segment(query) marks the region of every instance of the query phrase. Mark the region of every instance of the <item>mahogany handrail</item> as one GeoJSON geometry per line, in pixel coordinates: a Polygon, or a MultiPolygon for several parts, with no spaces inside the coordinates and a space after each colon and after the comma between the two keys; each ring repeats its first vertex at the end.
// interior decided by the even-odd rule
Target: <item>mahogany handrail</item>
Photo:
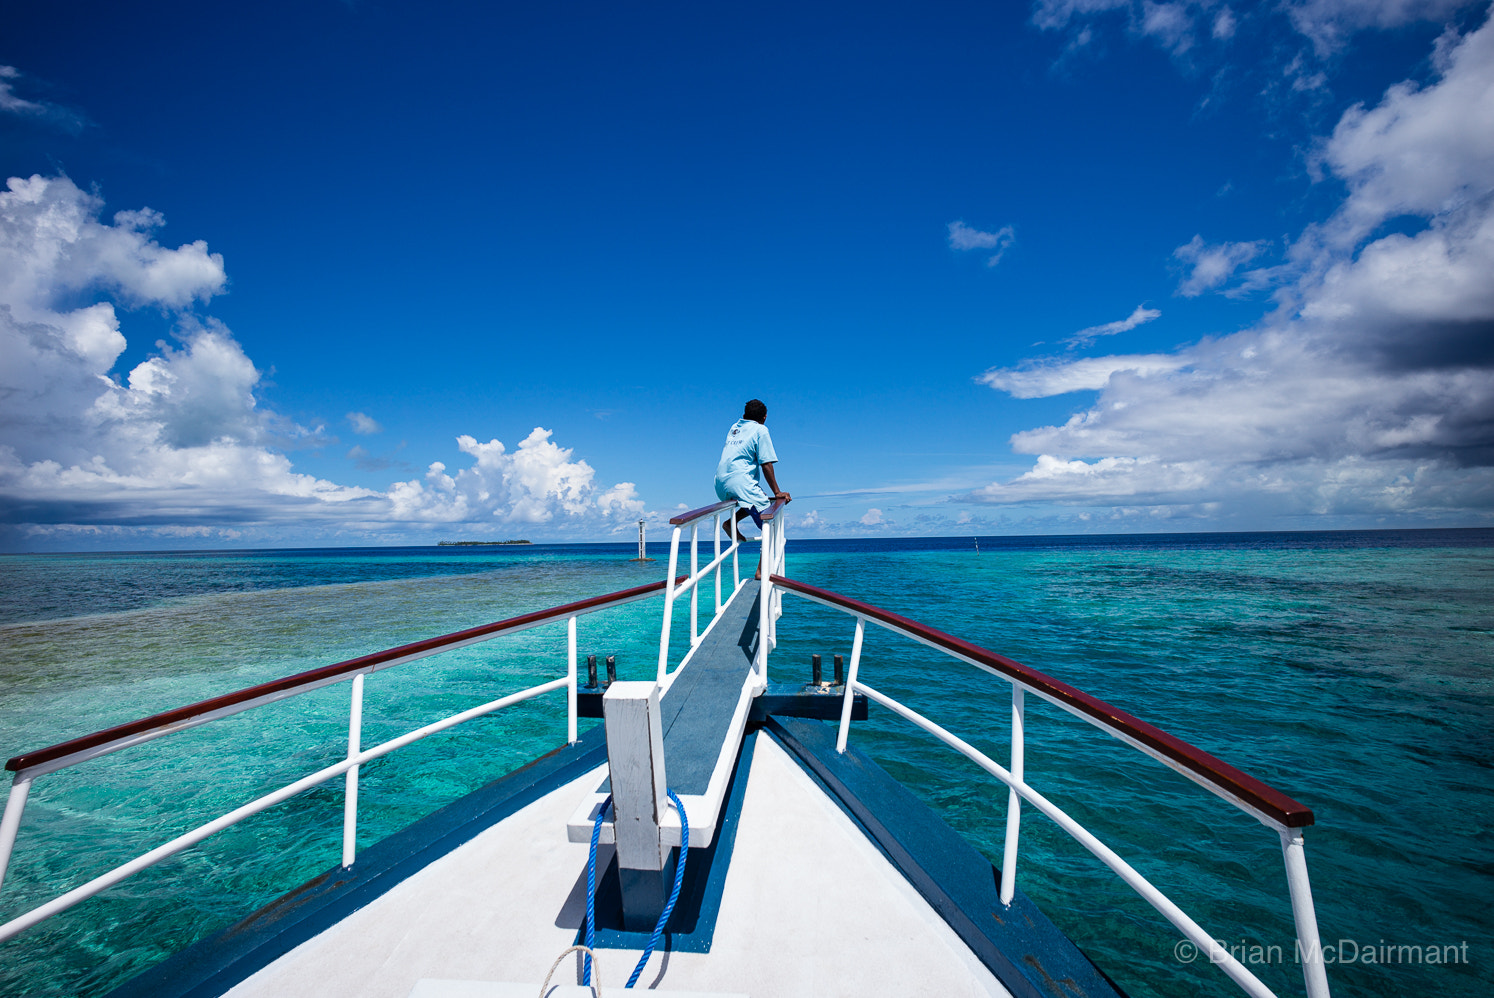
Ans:
{"type": "MultiPolygon", "coordinates": [[[[384,650],[257,685],[89,734],[8,759],[4,769],[15,772],[30,770],[64,758],[169,727],[209,715],[221,716],[265,702],[277,700],[351,677],[354,673],[369,672],[550,621],[602,608],[610,604],[628,602],[665,590],[666,580],[661,581],[518,616],[384,650]]],[[[684,577],[674,580],[678,585],[684,577]]]]}
{"type": "MultiPolygon", "coordinates": [[[[681,526],[729,507],[734,507],[738,504],[736,500],[726,500],[688,511],[671,518],[668,522],[674,526],[681,526]]],[[[762,520],[770,520],[779,512],[788,501],[783,499],[775,499],[760,516],[762,520]]]]}
{"type": "Polygon", "coordinates": [[[761,520],[772,520],[790,501],[786,499],[776,498],[760,516],[761,520]]]}
{"type": "Polygon", "coordinates": [[[1087,693],[1006,657],[884,609],[816,586],[773,574],[772,583],[822,603],[846,610],[1012,680],[1138,747],[1230,800],[1234,799],[1287,828],[1300,828],[1314,824],[1313,812],[1307,806],[1200,749],[1087,693]]]}
{"type": "Polygon", "coordinates": [[[671,525],[678,526],[687,524],[692,521],[730,507],[737,506],[736,500],[723,500],[710,505],[691,510],[673,517],[668,521],[671,525]]]}

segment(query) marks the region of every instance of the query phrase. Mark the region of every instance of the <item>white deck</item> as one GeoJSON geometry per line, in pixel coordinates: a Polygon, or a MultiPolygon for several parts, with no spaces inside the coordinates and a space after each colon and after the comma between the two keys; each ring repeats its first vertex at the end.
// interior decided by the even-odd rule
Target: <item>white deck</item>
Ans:
{"type": "MultiPolygon", "coordinates": [[[[774,741],[761,735],[753,760],[732,861],[709,954],[655,953],[638,986],[677,992],[744,992],[756,998],[803,995],[1004,996],[1008,993],[954,933],[774,741]]],[[[600,768],[521,810],[230,990],[234,998],[285,996],[407,998],[421,979],[527,983],[537,990],[555,958],[573,942],[583,901],[587,845],[567,842],[566,819],[597,784],[600,768]]],[[[599,982],[621,988],[640,951],[604,950],[599,953],[599,982]]],[[[570,957],[551,983],[575,984],[580,960],[570,957]]]]}

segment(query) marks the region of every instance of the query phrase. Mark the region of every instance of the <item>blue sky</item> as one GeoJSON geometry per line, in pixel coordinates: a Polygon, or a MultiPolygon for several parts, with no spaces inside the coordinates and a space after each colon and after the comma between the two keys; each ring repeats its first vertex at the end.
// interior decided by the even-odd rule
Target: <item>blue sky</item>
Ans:
{"type": "Polygon", "coordinates": [[[0,50],[0,210],[0,548],[14,550],[419,543],[449,538],[609,540],[708,500],[721,439],[747,397],[765,399],[797,535],[1119,532],[1488,524],[1494,496],[1494,38],[1487,5],[1449,0],[1304,0],[1268,5],[1100,0],[911,5],[484,5],[314,1],[244,5],[5,5],[0,50]]]}

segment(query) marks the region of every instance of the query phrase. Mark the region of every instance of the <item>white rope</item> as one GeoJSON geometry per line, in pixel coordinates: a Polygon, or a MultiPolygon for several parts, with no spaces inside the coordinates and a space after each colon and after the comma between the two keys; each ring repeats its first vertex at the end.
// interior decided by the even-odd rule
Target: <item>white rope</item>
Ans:
{"type": "Polygon", "coordinates": [[[549,990],[551,978],[565,957],[574,952],[583,951],[591,958],[593,970],[592,982],[589,986],[594,998],[600,998],[599,969],[599,964],[595,953],[587,946],[578,944],[570,947],[561,953],[554,962],[540,989],[539,998],[545,998],[549,990]]]}

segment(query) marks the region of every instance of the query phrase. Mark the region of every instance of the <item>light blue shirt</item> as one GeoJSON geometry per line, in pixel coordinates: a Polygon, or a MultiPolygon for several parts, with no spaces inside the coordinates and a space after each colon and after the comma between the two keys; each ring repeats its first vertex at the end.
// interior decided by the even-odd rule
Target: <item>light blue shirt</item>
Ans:
{"type": "Polygon", "coordinates": [[[756,476],[760,465],[778,461],[767,427],[762,424],[745,418],[737,421],[729,430],[716,472],[716,482],[724,482],[736,475],[756,476]]]}

